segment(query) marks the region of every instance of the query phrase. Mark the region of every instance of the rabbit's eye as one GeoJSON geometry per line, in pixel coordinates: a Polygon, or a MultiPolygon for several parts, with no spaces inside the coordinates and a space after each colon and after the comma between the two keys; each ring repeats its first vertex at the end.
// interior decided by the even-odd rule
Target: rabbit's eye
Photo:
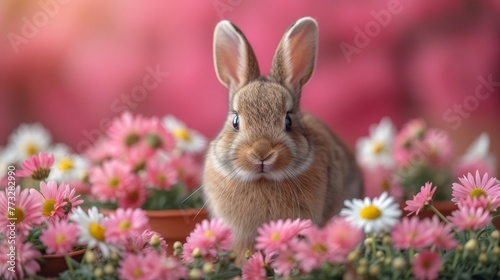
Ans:
{"type": "Polygon", "coordinates": [[[285,127],[286,131],[290,131],[292,127],[292,121],[289,115],[287,113],[285,121],[285,127]]]}
{"type": "Polygon", "coordinates": [[[233,127],[235,130],[239,130],[239,115],[238,117],[237,113],[233,119],[233,124],[232,122],[233,127]]]}

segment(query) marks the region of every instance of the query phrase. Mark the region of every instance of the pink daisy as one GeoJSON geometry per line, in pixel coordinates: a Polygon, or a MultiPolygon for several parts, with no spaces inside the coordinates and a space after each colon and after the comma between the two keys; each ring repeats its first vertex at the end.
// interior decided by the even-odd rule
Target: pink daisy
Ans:
{"type": "Polygon", "coordinates": [[[332,219],[325,225],[324,230],[326,233],[326,243],[331,244],[335,247],[334,253],[333,251],[328,258],[329,261],[335,263],[342,262],[345,258],[345,256],[355,248],[364,237],[363,230],[349,222],[343,217],[336,217],[332,219]]]}
{"type": "Polygon", "coordinates": [[[92,194],[96,196],[100,201],[105,202],[110,201],[114,202],[120,194],[122,190],[135,181],[136,177],[131,171],[130,166],[117,160],[112,160],[103,163],[103,165],[95,167],[90,170],[89,179],[92,185],[92,194]]]}
{"type": "Polygon", "coordinates": [[[394,168],[388,168],[381,166],[376,167],[372,168],[361,167],[363,175],[363,178],[365,178],[364,196],[368,197],[373,198],[380,196],[384,192],[388,192],[390,196],[394,197],[395,199],[399,199],[403,197],[403,190],[399,182],[400,181],[398,177],[394,176],[395,172],[394,168]]]}
{"type": "Polygon", "coordinates": [[[119,263],[118,275],[120,276],[120,279],[131,280],[144,280],[159,279],[160,273],[160,268],[158,264],[159,255],[155,253],[150,253],[145,255],[127,254],[119,263]]]}
{"type": "Polygon", "coordinates": [[[142,247],[137,247],[139,248],[143,248],[143,253],[147,253],[153,251],[157,252],[158,253],[157,249],[154,249],[150,244],[151,240],[154,235],[158,236],[159,240],[159,246],[158,244],[159,252],[160,253],[165,254],[166,251],[168,246],[165,240],[162,235],[157,232],[153,231],[154,230],[147,229],[139,235],[141,237],[136,239],[138,239],[142,240],[142,247]]]}
{"type": "Polygon", "coordinates": [[[423,251],[418,254],[412,263],[412,273],[416,279],[428,279],[430,280],[438,278],[439,274],[442,264],[442,260],[437,252],[429,251],[423,251]]]}
{"type": "Polygon", "coordinates": [[[481,177],[479,171],[476,171],[475,179],[471,172],[462,178],[458,178],[461,183],[453,183],[452,200],[453,202],[458,203],[460,199],[464,199],[467,197],[476,197],[484,196],[488,197],[492,200],[500,200],[500,184],[495,177],[489,177],[487,173],[484,174],[482,178],[481,177]]]}
{"type": "Polygon", "coordinates": [[[407,122],[395,138],[394,157],[398,165],[406,165],[410,160],[412,154],[416,149],[419,144],[423,140],[426,133],[426,126],[425,122],[421,119],[414,119],[407,122]]]}
{"type": "Polygon", "coordinates": [[[408,216],[414,213],[415,213],[417,216],[420,211],[424,209],[432,203],[432,198],[435,192],[437,187],[432,188],[432,183],[428,182],[426,182],[424,186],[422,186],[420,191],[418,194],[413,196],[413,200],[407,200],[406,202],[407,206],[403,209],[409,212],[408,216]]]}
{"type": "Polygon", "coordinates": [[[327,232],[322,230],[315,226],[312,226],[305,230],[303,234],[305,239],[298,243],[295,250],[296,250],[295,258],[296,258],[299,264],[300,269],[305,272],[308,273],[314,269],[320,267],[336,249],[334,244],[327,242],[327,232]]]}
{"type": "MultiPolygon", "coordinates": [[[[75,208],[84,202],[82,199],[77,199],[81,196],[79,195],[75,196],[76,190],[76,188],[68,186],[70,185],[66,183],[65,189],[63,195],[65,204],[63,206],[64,214],[67,216],[72,213],[74,208],[75,208]]],[[[64,185],[64,183],[60,185],[64,185]]]]}
{"type": "Polygon", "coordinates": [[[482,196],[477,197],[473,197],[467,196],[469,197],[459,199],[457,204],[459,208],[467,207],[476,209],[479,208],[485,209],[487,211],[491,212],[496,211],[499,206],[500,208],[500,199],[493,198],[482,195],[482,196]]]}
{"type": "Polygon", "coordinates": [[[183,260],[189,262],[193,261],[192,253],[195,248],[199,249],[202,257],[208,259],[212,257],[216,257],[218,250],[227,251],[231,249],[232,233],[228,227],[224,225],[222,221],[218,219],[213,219],[211,220],[203,220],[201,223],[197,224],[195,228],[187,238],[184,245],[183,260]]]}
{"type": "Polygon", "coordinates": [[[148,120],[141,116],[134,116],[129,112],[124,112],[119,118],[115,118],[112,123],[108,130],[107,134],[109,138],[109,148],[113,155],[118,156],[127,151],[131,148],[141,143],[143,139],[145,133],[145,129],[148,125],[148,120]]]}
{"type": "Polygon", "coordinates": [[[394,247],[398,249],[410,249],[408,248],[420,249],[430,245],[432,241],[430,237],[432,232],[427,228],[427,224],[420,221],[419,217],[413,216],[415,217],[408,218],[406,217],[392,229],[391,234],[392,239],[394,247]]]}
{"type": "Polygon", "coordinates": [[[426,157],[428,163],[435,166],[441,166],[445,165],[449,163],[453,155],[453,144],[448,135],[442,130],[433,128],[428,130],[423,141],[420,145],[422,152],[426,157]]]}
{"type": "Polygon", "coordinates": [[[106,228],[105,239],[111,243],[126,242],[130,236],[143,233],[148,227],[148,219],[144,210],[138,208],[134,209],[130,208],[126,209],[119,208],[109,216],[109,219],[105,220],[103,223],[104,228],[106,228]]]}
{"type": "Polygon", "coordinates": [[[66,203],[64,201],[64,195],[67,185],[62,185],[58,186],[57,182],[53,181],[46,183],[42,180],[40,183],[40,192],[35,189],[30,189],[30,195],[34,197],[41,205],[41,213],[44,217],[50,221],[54,221],[56,219],[61,219],[65,214],[63,207],[66,203]]]}
{"type": "Polygon", "coordinates": [[[175,147],[176,144],[174,136],[163,126],[158,118],[152,117],[147,124],[147,126],[145,129],[145,135],[144,137],[145,145],[151,149],[155,150],[172,151],[175,147]]]}
{"type": "Polygon", "coordinates": [[[188,269],[180,261],[173,257],[168,257],[164,255],[161,255],[160,260],[156,262],[160,269],[160,274],[158,279],[166,280],[170,280],[187,279],[188,273],[188,269]]]}
{"type": "Polygon", "coordinates": [[[110,144],[110,142],[102,138],[99,140],[92,146],[87,150],[86,150],[84,155],[88,160],[94,164],[99,165],[104,162],[110,160],[113,156],[109,148],[110,144]]]}
{"type": "Polygon", "coordinates": [[[156,161],[151,161],[147,168],[147,185],[159,189],[170,190],[175,183],[177,183],[178,179],[177,172],[176,168],[172,166],[169,162],[163,164],[156,161]]]}
{"type": "Polygon", "coordinates": [[[445,250],[450,250],[455,248],[458,246],[458,242],[455,239],[454,234],[452,230],[453,226],[450,224],[442,224],[437,216],[433,216],[432,219],[425,219],[424,222],[425,226],[428,230],[430,234],[431,241],[430,242],[432,245],[445,250]]]}
{"type": "Polygon", "coordinates": [[[482,208],[476,208],[478,209],[467,207],[463,207],[452,212],[452,216],[448,218],[457,228],[458,230],[463,231],[472,229],[473,230],[477,230],[481,229],[485,227],[490,223],[491,219],[490,213],[482,208]]]}
{"type": "Polygon", "coordinates": [[[179,157],[173,157],[170,162],[170,165],[177,170],[178,176],[178,181],[182,182],[186,188],[191,191],[196,189],[196,188],[200,187],[201,183],[201,178],[200,176],[202,167],[199,161],[196,160],[193,156],[189,155],[183,155],[179,157]]]}
{"type": "Polygon", "coordinates": [[[117,203],[118,207],[123,208],[139,208],[143,205],[146,200],[148,194],[148,190],[144,186],[144,181],[135,176],[134,182],[124,187],[117,198],[117,203]]]}
{"type": "Polygon", "coordinates": [[[154,151],[147,148],[141,145],[135,147],[128,150],[124,156],[125,158],[125,163],[130,166],[133,173],[137,173],[142,170],[146,168],[148,159],[152,157],[154,153],[154,151]]]}
{"type": "Polygon", "coordinates": [[[0,232],[4,232],[7,236],[9,230],[8,226],[15,222],[15,230],[26,236],[32,228],[38,226],[42,223],[41,203],[34,196],[30,195],[28,189],[21,190],[20,186],[17,186],[14,190],[10,187],[5,189],[5,191],[0,192],[0,216],[5,218],[0,219],[0,232]],[[15,197],[15,200],[9,199],[9,197],[15,197]],[[15,205],[9,204],[9,202],[14,202],[15,205]]]}
{"type": "Polygon", "coordinates": [[[0,278],[8,280],[13,279],[30,279],[34,277],[40,269],[40,266],[36,259],[41,257],[40,251],[36,250],[31,242],[24,242],[24,244],[22,240],[17,240],[15,249],[15,265],[13,266],[14,274],[9,268],[11,267],[9,263],[11,260],[11,256],[8,255],[13,253],[10,250],[10,245],[6,242],[2,242],[0,246],[0,278]]]}
{"type": "Polygon", "coordinates": [[[33,155],[28,159],[21,163],[22,170],[18,171],[18,176],[23,177],[30,177],[36,180],[43,180],[47,178],[50,173],[50,169],[54,162],[54,156],[50,154],[50,156],[45,153],[40,153],[37,155],[33,155]]]}
{"type": "Polygon", "coordinates": [[[47,247],[46,251],[50,254],[65,254],[69,252],[73,251],[75,245],[79,234],[79,230],[77,225],[73,223],[69,223],[66,221],[56,221],[56,222],[48,224],[47,228],[43,229],[40,237],[40,241],[47,247]]]}
{"type": "Polygon", "coordinates": [[[261,250],[267,255],[271,255],[285,248],[288,242],[295,237],[305,229],[311,226],[311,220],[303,220],[297,219],[292,221],[290,218],[286,220],[271,221],[263,225],[258,229],[258,235],[256,238],[256,243],[255,247],[257,250],[261,250]]]}
{"type": "Polygon", "coordinates": [[[243,268],[242,271],[242,279],[245,280],[265,280],[266,278],[266,270],[265,268],[266,264],[265,264],[263,256],[261,252],[255,252],[247,262],[243,268]]]}
{"type": "Polygon", "coordinates": [[[295,248],[297,248],[298,243],[297,239],[293,239],[289,242],[290,244],[288,249],[280,251],[280,253],[276,255],[270,265],[275,271],[277,275],[286,277],[290,275],[292,271],[297,265],[296,252],[295,248]]]}

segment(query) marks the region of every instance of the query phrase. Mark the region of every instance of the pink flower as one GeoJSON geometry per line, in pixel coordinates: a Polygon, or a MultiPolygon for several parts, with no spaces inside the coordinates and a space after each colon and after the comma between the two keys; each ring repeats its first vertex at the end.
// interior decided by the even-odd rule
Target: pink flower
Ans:
{"type": "Polygon", "coordinates": [[[44,217],[50,221],[66,218],[68,214],[72,211],[73,207],[80,205],[84,200],[77,200],[78,196],[74,197],[75,189],[70,189],[69,185],[64,183],[58,186],[56,181],[51,181],[47,183],[42,181],[40,183],[40,192],[34,189],[30,189],[30,195],[36,198],[41,203],[41,212],[44,217]]]}
{"type": "Polygon", "coordinates": [[[459,199],[457,204],[459,208],[468,207],[478,209],[476,208],[481,208],[487,211],[491,212],[496,211],[497,208],[500,207],[500,199],[496,199],[489,197],[484,196],[474,197],[466,196],[468,197],[459,199]]]}
{"type": "Polygon", "coordinates": [[[10,187],[5,189],[5,191],[0,192],[0,216],[5,218],[0,218],[0,231],[7,235],[9,230],[8,226],[14,221],[16,224],[15,231],[26,236],[33,227],[38,226],[42,223],[41,203],[34,196],[30,195],[28,189],[21,190],[20,186],[17,186],[14,190],[10,187]],[[15,197],[15,200],[9,199],[9,197],[15,197]],[[14,202],[15,205],[9,204],[9,202],[14,202]],[[8,208],[13,206],[14,210],[8,208]]]}
{"type": "Polygon", "coordinates": [[[332,244],[335,248],[334,252],[331,252],[328,258],[329,261],[335,263],[342,262],[345,258],[345,256],[355,248],[364,237],[363,230],[349,222],[343,217],[335,217],[330,220],[324,227],[324,231],[326,232],[326,240],[327,244],[332,244]]]}
{"type": "Polygon", "coordinates": [[[137,173],[142,170],[147,166],[147,163],[148,159],[152,157],[154,153],[154,151],[144,146],[137,146],[135,147],[130,149],[123,155],[125,160],[124,161],[126,164],[130,166],[133,173],[137,173]]]}
{"type": "Polygon", "coordinates": [[[160,163],[156,161],[152,161],[147,167],[147,182],[149,186],[160,189],[170,190],[174,184],[178,182],[177,170],[169,163],[160,163]]]}
{"type": "Polygon", "coordinates": [[[173,157],[170,162],[171,166],[177,170],[178,176],[178,181],[182,182],[188,190],[194,190],[201,185],[201,176],[200,178],[201,170],[201,164],[193,156],[189,155],[184,155],[179,157],[173,157]]]}
{"type": "Polygon", "coordinates": [[[431,241],[430,242],[432,245],[445,250],[450,250],[455,248],[458,244],[455,239],[451,224],[442,224],[437,216],[433,216],[432,219],[425,219],[424,222],[426,228],[429,229],[430,237],[431,241]]]}
{"type": "Polygon", "coordinates": [[[418,146],[424,138],[426,131],[426,126],[425,122],[421,119],[414,119],[407,122],[395,138],[394,157],[398,165],[407,165],[409,162],[412,155],[415,151],[418,146]]]}
{"type": "Polygon", "coordinates": [[[139,208],[143,205],[146,200],[148,193],[147,189],[145,188],[143,180],[142,180],[137,177],[135,177],[133,181],[121,190],[120,195],[116,198],[118,199],[117,203],[118,207],[123,208],[139,208]]]}
{"type": "Polygon", "coordinates": [[[11,267],[9,263],[12,260],[10,255],[8,255],[13,253],[10,249],[10,245],[6,242],[1,242],[0,249],[0,275],[1,279],[24,279],[31,278],[36,275],[40,268],[37,258],[41,257],[40,251],[36,250],[31,242],[24,242],[20,239],[17,239],[16,241],[14,261],[15,261],[14,269],[14,273],[7,268],[11,267]]]}
{"type": "Polygon", "coordinates": [[[119,262],[118,276],[119,274],[120,279],[133,280],[141,280],[160,279],[160,268],[158,264],[159,255],[155,253],[150,253],[143,256],[142,255],[128,254],[119,262]]]}
{"type": "Polygon", "coordinates": [[[448,135],[442,130],[433,128],[428,130],[423,141],[420,146],[422,152],[426,157],[427,163],[434,166],[441,166],[445,165],[449,163],[453,155],[453,144],[448,135]]]}
{"type": "Polygon", "coordinates": [[[432,244],[431,243],[430,234],[432,230],[427,227],[427,224],[421,222],[419,218],[415,216],[409,218],[406,217],[392,229],[391,234],[392,239],[395,248],[400,249],[410,249],[408,248],[420,249],[432,244]]]}
{"type": "Polygon", "coordinates": [[[212,257],[216,257],[218,250],[225,251],[231,250],[232,232],[228,227],[224,225],[222,221],[218,219],[213,219],[211,220],[203,220],[201,223],[197,224],[195,228],[187,238],[184,247],[183,255],[182,257],[184,261],[190,262],[193,260],[192,253],[195,248],[199,248],[202,258],[209,259],[212,257]]]}
{"type": "Polygon", "coordinates": [[[403,197],[403,191],[396,176],[394,176],[395,172],[394,168],[386,168],[382,166],[371,168],[361,167],[363,175],[363,177],[365,180],[364,196],[372,198],[380,196],[384,192],[388,192],[390,196],[394,197],[395,199],[399,199],[403,197]]]}
{"type": "Polygon", "coordinates": [[[18,171],[17,175],[21,177],[30,177],[36,180],[43,180],[47,178],[50,173],[50,169],[54,162],[54,156],[50,154],[50,156],[45,153],[40,153],[37,155],[33,155],[28,159],[21,163],[22,170],[18,171]]]}
{"type": "Polygon", "coordinates": [[[307,273],[308,273],[314,269],[320,267],[324,261],[326,261],[330,255],[335,251],[335,244],[327,243],[327,232],[322,230],[315,226],[312,226],[305,230],[303,234],[306,240],[303,240],[297,244],[295,257],[299,264],[300,269],[307,273]]]}
{"type": "Polygon", "coordinates": [[[106,229],[105,235],[105,239],[111,243],[127,242],[129,238],[133,235],[138,234],[142,234],[148,227],[148,219],[145,212],[141,209],[130,209],[132,208],[125,209],[119,208],[108,217],[110,218],[104,221],[103,225],[106,229]]]}
{"type": "Polygon", "coordinates": [[[431,205],[432,198],[435,192],[437,187],[432,188],[432,183],[428,182],[425,185],[421,187],[421,191],[416,195],[413,196],[413,200],[407,200],[406,202],[407,206],[403,209],[409,212],[408,216],[414,213],[417,215],[422,210],[427,206],[431,205]]]}
{"type": "Polygon", "coordinates": [[[297,239],[292,239],[290,242],[290,247],[285,250],[280,251],[269,265],[275,270],[275,272],[277,275],[286,277],[290,275],[292,271],[297,265],[296,252],[295,248],[298,243],[297,239]]]}
{"type": "Polygon", "coordinates": [[[458,178],[461,183],[453,183],[452,192],[452,202],[458,203],[460,199],[464,199],[468,197],[476,197],[485,196],[493,201],[494,200],[500,200],[500,184],[495,177],[488,177],[487,173],[484,174],[482,178],[477,170],[476,174],[475,179],[471,173],[469,173],[462,178],[458,178]]]}
{"type": "Polygon", "coordinates": [[[144,135],[145,146],[153,150],[157,150],[172,151],[175,147],[176,144],[174,136],[162,125],[160,121],[156,116],[150,119],[145,128],[145,137],[144,135]]]}
{"type": "MultiPolygon", "coordinates": [[[[159,244],[158,248],[160,252],[161,253],[165,254],[166,251],[168,246],[165,240],[162,235],[152,230],[148,229],[146,230],[140,234],[140,239],[142,240],[142,244],[143,252],[146,253],[154,251],[157,252],[153,247],[151,247],[149,243],[150,243],[151,239],[154,235],[158,236],[159,240],[159,244]]],[[[142,247],[137,247],[140,248],[142,247]]]]}
{"type": "Polygon", "coordinates": [[[101,202],[116,201],[122,190],[135,181],[135,175],[131,171],[129,166],[117,160],[109,160],[111,161],[104,162],[102,166],[98,166],[91,169],[89,179],[93,186],[92,189],[92,194],[96,196],[101,202]]]}
{"type": "Polygon", "coordinates": [[[109,143],[109,147],[113,155],[118,156],[127,151],[131,148],[141,143],[143,139],[145,133],[145,129],[148,125],[148,120],[141,116],[134,116],[128,111],[122,114],[119,118],[115,118],[112,123],[108,130],[109,143]]]}
{"type": "Polygon", "coordinates": [[[483,208],[476,208],[463,207],[452,212],[452,216],[448,218],[457,228],[458,230],[463,231],[472,229],[473,230],[477,230],[481,229],[485,227],[490,223],[491,219],[489,212],[484,210],[483,208]]]}
{"type": "Polygon", "coordinates": [[[433,251],[423,251],[418,254],[412,263],[412,272],[416,279],[428,279],[430,280],[438,278],[440,269],[442,265],[442,261],[438,253],[433,251]]]}
{"type": "Polygon", "coordinates": [[[92,146],[87,150],[85,152],[85,157],[91,162],[95,164],[100,164],[112,158],[112,154],[109,148],[110,144],[110,142],[105,140],[102,138],[99,140],[92,146]]]}
{"type": "Polygon", "coordinates": [[[255,252],[247,262],[243,268],[242,271],[242,279],[245,280],[265,280],[266,278],[266,273],[265,264],[263,256],[261,252],[255,252]]]}
{"type": "Polygon", "coordinates": [[[79,230],[77,225],[73,223],[69,223],[66,221],[56,221],[56,222],[48,224],[47,228],[43,229],[40,237],[40,241],[47,247],[46,251],[50,254],[52,253],[57,254],[65,254],[72,251],[77,239],[79,235],[79,230]]]}
{"type": "Polygon", "coordinates": [[[173,257],[169,257],[162,255],[157,263],[160,268],[160,274],[158,279],[166,280],[170,280],[187,279],[188,273],[188,269],[179,261],[173,257]]]}
{"type": "Polygon", "coordinates": [[[290,218],[286,220],[271,221],[263,225],[258,229],[258,235],[256,238],[256,243],[255,247],[257,250],[261,250],[267,255],[271,255],[282,250],[286,248],[289,241],[294,238],[305,229],[311,226],[311,220],[303,220],[297,219],[292,221],[290,218]]]}

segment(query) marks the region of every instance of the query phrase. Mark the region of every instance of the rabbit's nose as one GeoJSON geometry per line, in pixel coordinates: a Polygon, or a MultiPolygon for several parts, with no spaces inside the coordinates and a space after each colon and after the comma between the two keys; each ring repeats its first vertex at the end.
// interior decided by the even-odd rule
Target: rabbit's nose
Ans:
{"type": "Polygon", "coordinates": [[[255,142],[254,142],[252,146],[252,150],[251,154],[257,159],[263,162],[267,159],[273,154],[271,142],[264,140],[259,140],[255,142]]]}

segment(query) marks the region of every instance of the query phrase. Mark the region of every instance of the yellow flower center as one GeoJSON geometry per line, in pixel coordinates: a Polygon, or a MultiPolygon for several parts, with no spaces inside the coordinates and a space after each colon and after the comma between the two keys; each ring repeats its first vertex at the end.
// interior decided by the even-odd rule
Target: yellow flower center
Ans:
{"type": "Polygon", "coordinates": [[[214,236],[214,232],[211,230],[209,230],[205,232],[205,237],[209,238],[214,236]]]}
{"type": "Polygon", "coordinates": [[[47,199],[42,205],[42,214],[47,217],[51,216],[53,211],[54,211],[55,207],[55,203],[57,202],[53,199],[47,199]]]}
{"type": "Polygon", "coordinates": [[[59,244],[64,243],[65,239],[66,239],[64,235],[63,234],[59,234],[56,236],[56,240],[55,240],[57,244],[59,244]]]}
{"type": "Polygon", "coordinates": [[[380,185],[382,190],[385,191],[389,191],[390,189],[390,184],[388,179],[384,178],[381,183],[381,185],[380,185]]]}
{"type": "Polygon", "coordinates": [[[316,244],[312,247],[312,249],[315,253],[316,252],[323,253],[327,252],[327,249],[325,245],[320,243],[316,244]]]}
{"type": "Polygon", "coordinates": [[[276,232],[274,232],[271,236],[271,240],[274,241],[275,241],[279,240],[280,236],[280,234],[276,232]]]}
{"type": "Polygon", "coordinates": [[[25,149],[26,153],[30,155],[30,156],[36,154],[38,151],[37,145],[36,145],[32,143],[28,143],[25,145],[25,149]]]}
{"type": "Polygon", "coordinates": [[[382,143],[378,142],[376,142],[373,146],[373,151],[375,154],[379,154],[384,151],[384,145],[382,143]]]}
{"type": "Polygon", "coordinates": [[[190,135],[188,130],[183,128],[178,128],[173,131],[173,135],[174,135],[176,139],[185,141],[189,142],[191,139],[191,135],[190,135]]]}
{"type": "Polygon", "coordinates": [[[105,228],[98,224],[93,222],[91,222],[89,226],[89,232],[92,237],[97,240],[102,242],[103,241],[104,241],[105,228]]]}
{"type": "Polygon", "coordinates": [[[380,217],[381,216],[381,212],[380,209],[373,205],[368,205],[370,206],[367,206],[362,209],[361,208],[360,214],[361,218],[368,220],[374,220],[380,217]]]}
{"type": "Polygon", "coordinates": [[[63,171],[67,171],[72,169],[74,168],[74,164],[71,158],[65,158],[61,160],[58,165],[59,169],[63,171]]]}
{"type": "Polygon", "coordinates": [[[129,147],[133,146],[134,145],[139,142],[140,138],[140,135],[134,132],[128,133],[125,137],[124,141],[126,146],[129,147]]]}
{"type": "Polygon", "coordinates": [[[135,268],[132,273],[134,277],[139,277],[143,275],[143,273],[141,269],[139,268],[135,268]]]}
{"type": "Polygon", "coordinates": [[[163,183],[166,182],[167,179],[165,175],[163,174],[158,174],[156,178],[159,183],[163,183]]]}
{"type": "Polygon", "coordinates": [[[119,223],[119,227],[121,231],[125,231],[129,229],[131,225],[130,221],[126,220],[123,221],[119,223]]]}
{"type": "Polygon", "coordinates": [[[9,209],[7,217],[10,218],[17,219],[16,222],[22,222],[24,219],[24,211],[22,209],[18,208],[14,208],[13,212],[12,210],[11,212],[9,209]]]}
{"type": "Polygon", "coordinates": [[[110,179],[109,178],[108,184],[110,187],[114,189],[115,188],[119,185],[120,181],[118,178],[114,177],[110,179]]]}
{"type": "Polygon", "coordinates": [[[477,187],[473,189],[469,194],[470,197],[473,198],[478,198],[482,196],[485,196],[486,194],[486,192],[482,189],[477,187]]]}

